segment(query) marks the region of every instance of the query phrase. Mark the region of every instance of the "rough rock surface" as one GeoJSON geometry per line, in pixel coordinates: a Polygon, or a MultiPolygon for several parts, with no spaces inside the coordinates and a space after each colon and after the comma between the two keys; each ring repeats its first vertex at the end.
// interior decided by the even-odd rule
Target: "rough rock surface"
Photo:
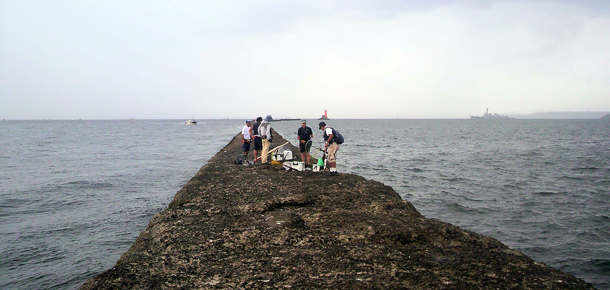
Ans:
{"type": "MultiPolygon", "coordinates": [[[[241,146],[239,134],[203,167],[177,194],[166,210],[155,215],[130,249],[122,256],[114,267],[86,282],[80,289],[283,289],[537,289],[594,289],[590,284],[532,259],[494,239],[439,221],[423,217],[409,202],[405,201],[389,186],[350,174],[324,178],[323,173],[286,171],[279,166],[258,164],[249,166],[232,164],[241,146]]],[[[285,142],[277,133],[273,144],[279,145],[285,142]]],[[[296,147],[289,145],[295,156],[300,156],[296,147]]]]}

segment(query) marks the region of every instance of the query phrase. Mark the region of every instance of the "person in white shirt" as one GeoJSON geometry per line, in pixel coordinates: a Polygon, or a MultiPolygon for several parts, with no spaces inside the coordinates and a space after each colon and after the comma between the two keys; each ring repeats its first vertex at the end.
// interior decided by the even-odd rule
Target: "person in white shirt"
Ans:
{"type": "Polygon", "coordinates": [[[243,154],[247,156],[249,152],[250,148],[250,144],[252,139],[252,137],[250,133],[251,125],[251,120],[246,120],[246,125],[243,127],[242,132],[242,150],[243,154]]]}
{"type": "Polygon", "coordinates": [[[333,127],[327,126],[325,122],[319,122],[319,129],[324,131],[323,137],[325,141],[325,145],[327,152],[327,160],[330,171],[326,176],[336,176],[338,175],[336,167],[336,154],[339,149],[340,145],[335,142],[334,141],[333,127]]]}

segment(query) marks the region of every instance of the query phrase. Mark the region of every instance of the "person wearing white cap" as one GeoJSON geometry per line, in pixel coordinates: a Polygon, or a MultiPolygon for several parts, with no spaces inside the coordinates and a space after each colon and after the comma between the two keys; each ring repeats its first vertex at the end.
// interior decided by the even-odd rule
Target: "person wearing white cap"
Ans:
{"type": "Polygon", "coordinates": [[[301,153],[301,160],[307,164],[311,164],[310,159],[310,149],[312,144],[311,140],[313,137],[313,133],[310,127],[306,126],[306,120],[301,120],[301,126],[298,130],[297,137],[299,141],[299,149],[301,153]]]}
{"type": "Polygon", "coordinates": [[[262,143],[261,162],[263,163],[267,163],[270,144],[272,141],[273,136],[272,138],[271,126],[269,122],[273,120],[272,116],[268,114],[262,122],[258,129],[258,132],[262,139],[262,143]]]}

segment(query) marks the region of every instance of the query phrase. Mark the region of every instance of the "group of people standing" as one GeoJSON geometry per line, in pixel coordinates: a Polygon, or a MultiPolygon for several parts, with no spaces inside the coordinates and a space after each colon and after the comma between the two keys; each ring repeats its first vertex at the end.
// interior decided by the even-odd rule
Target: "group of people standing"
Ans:
{"type": "Polygon", "coordinates": [[[254,159],[255,163],[259,159],[258,152],[262,153],[260,157],[262,163],[267,163],[269,149],[273,137],[272,135],[270,121],[274,119],[269,115],[267,115],[264,120],[262,117],[258,117],[254,123],[250,120],[246,120],[246,125],[242,130],[242,153],[247,156],[250,150],[251,144],[253,142],[254,159]]]}
{"type": "MultiPolygon", "coordinates": [[[[269,114],[264,118],[258,117],[254,123],[250,120],[246,120],[246,124],[242,130],[242,151],[247,157],[253,142],[254,160],[256,162],[260,159],[262,163],[267,163],[270,144],[273,138],[270,123],[273,119],[269,114]],[[258,155],[260,151],[260,158],[258,155]]],[[[338,143],[334,141],[333,134],[333,129],[324,122],[319,122],[319,129],[323,131],[323,136],[325,143],[327,162],[327,166],[330,171],[326,176],[337,176],[336,163],[336,154],[340,147],[338,143]]],[[[297,135],[299,142],[299,150],[301,154],[301,160],[308,165],[311,165],[310,151],[313,139],[313,133],[311,128],[307,126],[306,120],[301,120],[301,126],[298,130],[297,135]]]]}

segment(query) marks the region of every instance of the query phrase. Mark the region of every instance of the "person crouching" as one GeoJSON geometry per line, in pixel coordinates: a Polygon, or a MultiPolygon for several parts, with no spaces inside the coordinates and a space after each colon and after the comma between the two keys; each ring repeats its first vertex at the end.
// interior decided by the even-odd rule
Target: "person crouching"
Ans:
{"type": "Polygon", "coordinates": [[[338,175],[336,167],[336,155],[339,148],[341,146],[334,141],[333,128],[329,126],[327,126],[325,122],[319,122],[319,129],[324,131],[323,137],[325,141],[325,146],[327,153],[327,160],[330,171],[326,176],[334,176],[338,175]]]}

